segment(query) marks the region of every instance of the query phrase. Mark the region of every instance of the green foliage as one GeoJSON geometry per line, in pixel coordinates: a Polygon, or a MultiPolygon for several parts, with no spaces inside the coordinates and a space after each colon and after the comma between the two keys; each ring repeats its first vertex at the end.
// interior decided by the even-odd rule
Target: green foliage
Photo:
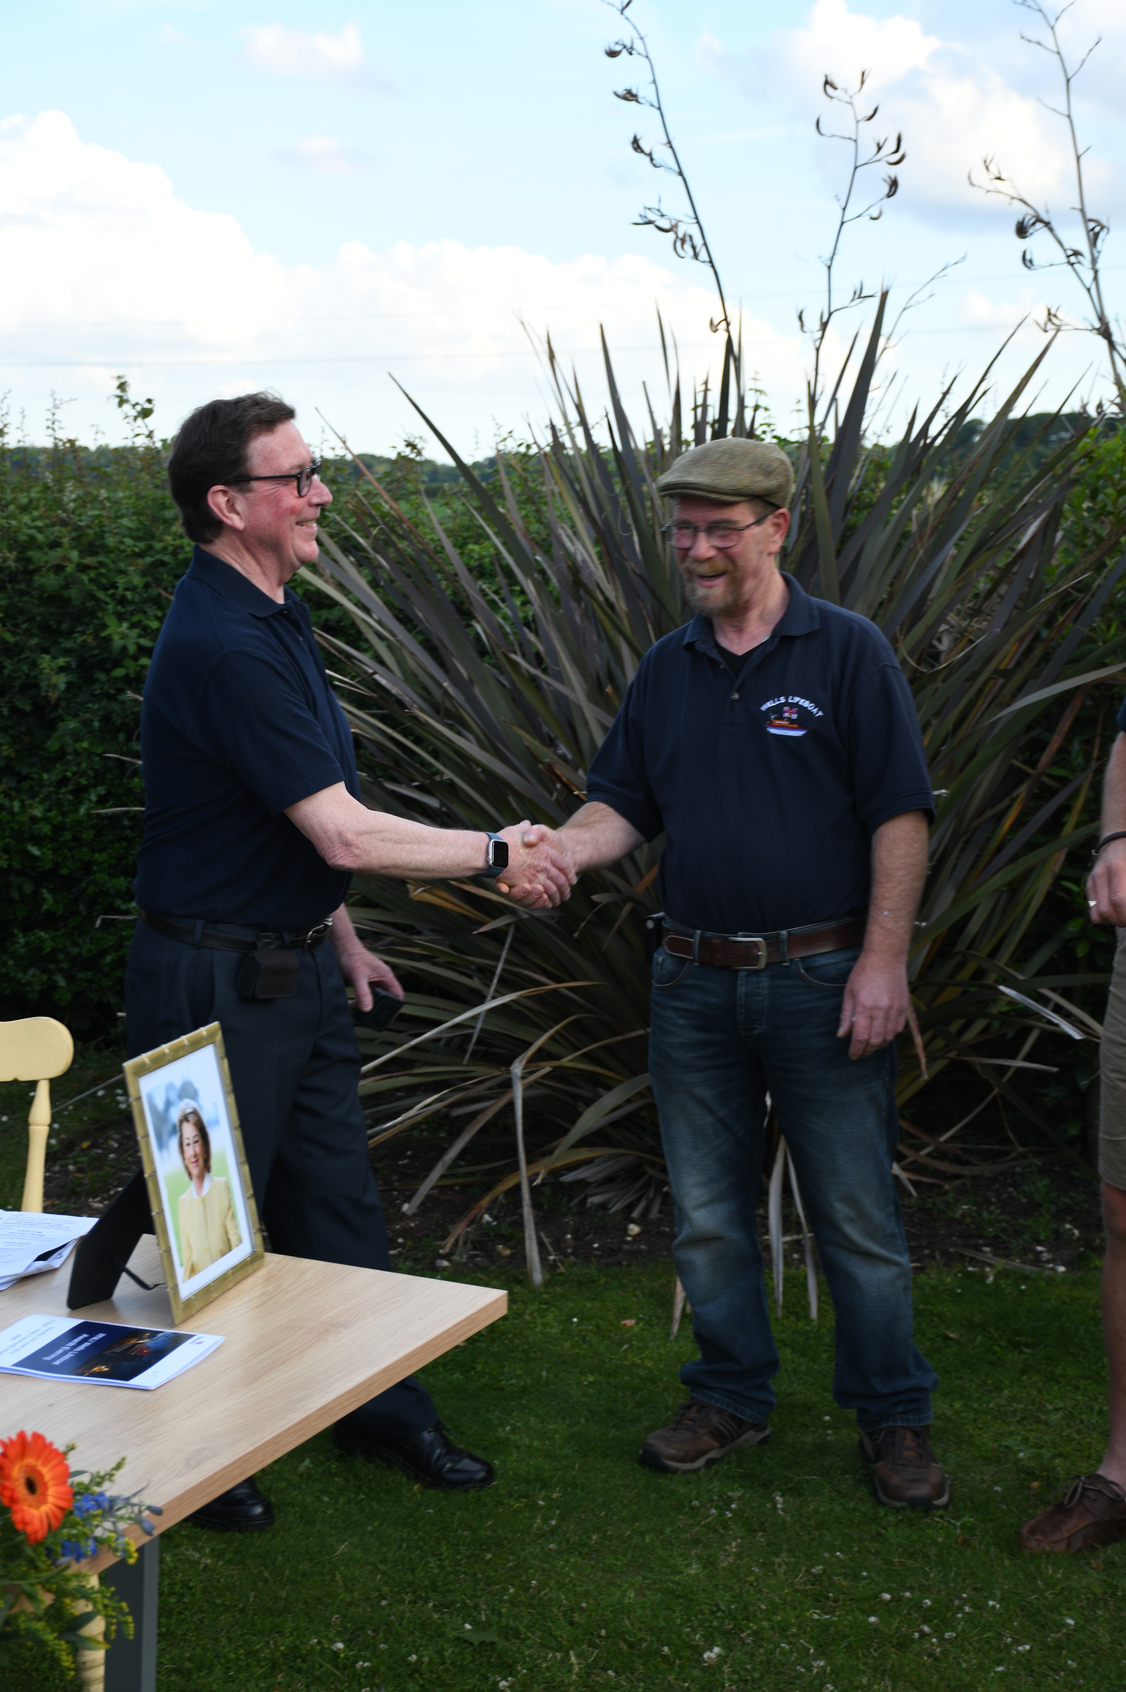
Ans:
{"type": "MultiPolygon", "coordinates": [[[[128,1459],[123,1458],[104,1472],[68,1471],[74,1500],[59,1524],[35,1544],[15,1526],[9,1509],[0,1505],[0,1668],[20,1658],[19,1646],[34,1646],[43,1673],[48,1659],[69,1672],[75,1668],[75,1650],[101,1648],[83,1639],[80,1631],[95,1614],[105,1619],[104,1639],[108,1646],[121,1626],[126,1637],[133,1637],[133,1623],[128,1608],[112,1588],[91,1581],[82,1564],[106,1551],[133,1564],[138,1552],[127,1531],[132,1526],[155,1532],[148,1513],[161,1514],[159,1507],[147,1505],[133,1495],[112,1494],[109,1489],[128,1459]]],[[[61,1454],[51,1446],[52,1455],[68,1457],[74,1446],[69,1444],[61,1454]]]]}
{"type": "MultiPolygon", "coordinates": [[[[85,446],[63,434],[57,413],[49,419],[49,445],[40,448],[14,442],[6,415],[0,414],[0,645],[5,683],[0,699],[0,866],[6,895],[0,908],[0,1016],[56,1013],[81,1037],[100,1036],[113,1028],[130,925],[135,859],[141,836],[143,798],[138,768],[139,701],[151,653],[176,583],[188,565],[190,549],[167,491],[162,446],[151,432],[152,402],[133,400],[123,381],[116,391],[132,437],[125,447],[85,446]]],[[[363,464],[379,470],[409,507],[419,499],[441,499],[458,472],[424,457],[415,442],[394,457],[363,455],[363,464]]],[[[325,476],[344,498],[359,472],[350,457],[326,462],[325,476]]],[[[351,621],[321,604],[325,627],[345,634],[351,621]]],[[[486,480],[496,472],[493,459],[475,467],[486,480]]]]}
{"type": "MultiPolygon", "coordinates": [[[[1071,939],[1072,893],[1046,935],[1037,926],[1068,849],[1090,837],[1112,675],[1126,665],[1126,633],[1114,612],[1122,526],[1106,485],[1115,445],[1060,427],[1051,415],[1031,432],[1017,410],[1040,360],[972,441],[965,432],[980,384],[952,411],[940,404],[887,447],[869,448],[864,437],[881,326],[878,316],[831,434],[795,445],[799,482],[786,565],[809,591],[872,618],[888,635],[913,688],[939,802],[920,936],[912,966],[929,1071],[1032,1041],[1047,1023],[1006,989],[1044,966],[1071,939]],[[1079,715],[1089,702],[1102,712],[1102,739],[1092,746],[1079,715]]],[[[466,558],[444,515],[425,501],[409,513],[373,480],[322,557],[322,587],[355,621],[351,639],[328,638],[374,805],[425,821],[480,828],[523,816],[558,824],[582,801],[586,769],[645,649],[682,620],[678,574],[661,539],[656,475],[686,443],[677,386],[668,424],[635,431],[621,406],[608,358],[610,448],[599,446],[584,402],[559,384],[557,422],[542,453],[500,454],[495,490],[463,466],[467,506],[492,559],[466,558]]],[[[596,1201],[642,1214],[660,1177],[645,1066],[648,988],[640,919],[650,909],[659,842],[602,876],[587,876],[557,914],[517,916],[495,892],[472,883],[434,888],[362,883],[361,918],[382,935],[413,980],[406,1014],[379,1040],[364,1085],[386,1135],[444,1110],[470,1116],[450,1155],[513,1099],[509,1067],[524,1053],[529,1112],[557,1134],[553,1163],[578,1163],[596,1201]],[[500,1001],[469,1048],[480,1005],[497,994],[500,1001]]],[[[696,395],[689,440],[724,432],[723,418],[696,395]]],[[[1051,994],[1073,984],[1074,961],[1066,953],[1030,991],[1051,994]]],[[[928,1078],[905,1041],[899,1095],[904,1104],[928,1078]]],[[[1052,1131],[1022,1102],[1038,1133],[1052,1131]]]]}
{"type": "Polygon", "coordinates": [[[6,430],[0,432],[0,635],[6,684],[0,702],[0,861],[7,893],[0,914],[0,1010],[5,1016],[55,1008],[81,1034],[112,1021],[127,924],[99,919],[129,912],[142,801],[137,763],[140,694],[152,648],[174,585],[186,562],[186,544],[167,493],[158,446],[145,429],[144,407],[135,407],[133,443],[122,449],[87,451],[53,427],[50,447],[37,451],[11,445],[6,430]]]}

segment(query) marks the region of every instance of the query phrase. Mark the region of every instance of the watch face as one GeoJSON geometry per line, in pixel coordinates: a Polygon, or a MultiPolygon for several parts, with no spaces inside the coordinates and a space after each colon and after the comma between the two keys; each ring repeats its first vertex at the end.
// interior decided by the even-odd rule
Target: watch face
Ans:
{"type": "Polygon", "coordinates": [[[502,870],[508,867],[509,859],[509,844],[503,840],[491,839],[489,843],[488,862],[489,867],[494,870],[502,870]]]}

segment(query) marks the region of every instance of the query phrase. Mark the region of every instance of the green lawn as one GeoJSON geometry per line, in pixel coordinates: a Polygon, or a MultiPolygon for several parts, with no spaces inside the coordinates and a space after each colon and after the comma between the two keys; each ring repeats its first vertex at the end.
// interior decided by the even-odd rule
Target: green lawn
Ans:
{"type": "MultiPolygon", "coordinates": [[[[1026,1559],[1016,1550],[1016,1528],[1065,1476],[1098,1459],[1105,1410],[1095,1274],[1038,1278],[922,1275],[917,1281],[920,1337],[943,1377],[935,1441],[954,1478],[952,1508],[929,1518],[905,1517],[873,1504],[849,1420],[828,1399],[832,1326],[811,1326],[796,1291],[779,1327],[784,1359],[773,1440],[698,1477],[658,1476],[636,1465],[639,1439],[679,1402],[675,1366],[690,1353],[688,1335],[669,1345],[670,1271],[570,1269],[536,1296],[514,1277],[511,1316],[431,1367],[426,1377],[453,1432],[497,1463],[500,1481],[489,1493],[460,1497],[422,1491],[386,1469],[339,1458],[324,1434],[263,1472],[280,1520],[270,1535],[227,1538],[181,1524],[163,1536],[160,1692],[362,1692],[480,1692],[496,1688],[812,1688],[969,1691],[1056,1683],[1122,1692],[1126,1543],[1090,1557],[1026,1559]]],[[[57,1692],[65,1683],[29,1666],[12,1692],[57,1692]]]]}

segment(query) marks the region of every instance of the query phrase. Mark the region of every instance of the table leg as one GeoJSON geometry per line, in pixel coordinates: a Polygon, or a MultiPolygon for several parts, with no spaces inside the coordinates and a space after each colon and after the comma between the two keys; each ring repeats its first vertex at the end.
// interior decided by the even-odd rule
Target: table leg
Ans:
{"type": "Polygon", "coordinates": [[[106,1692],[156,1692],[157,1631],[160,1540],[157,1536],[140,1548],[137,1560],[132,1566],[120,1560],[102,1573],[102,1585],[112,1586],[128,1606],[134,1622],[134,1636],[130,1641],[120,1630],[106,1655],[106,1692]]]}

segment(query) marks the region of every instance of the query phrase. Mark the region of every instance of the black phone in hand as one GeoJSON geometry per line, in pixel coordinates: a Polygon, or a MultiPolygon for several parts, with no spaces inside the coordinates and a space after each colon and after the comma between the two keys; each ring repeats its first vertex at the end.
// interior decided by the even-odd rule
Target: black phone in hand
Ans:
{"type": "Polygon", "coordinates": [[[371,1030],[380,1030],[389,1026],[399,1014],[403,1004],[403,1000],[383,988],[372,986],[373,1005],[369,1011],[362,1011],[356,1003],[352,1003],[352,1016],[355,1025],[371,1030]]]}

